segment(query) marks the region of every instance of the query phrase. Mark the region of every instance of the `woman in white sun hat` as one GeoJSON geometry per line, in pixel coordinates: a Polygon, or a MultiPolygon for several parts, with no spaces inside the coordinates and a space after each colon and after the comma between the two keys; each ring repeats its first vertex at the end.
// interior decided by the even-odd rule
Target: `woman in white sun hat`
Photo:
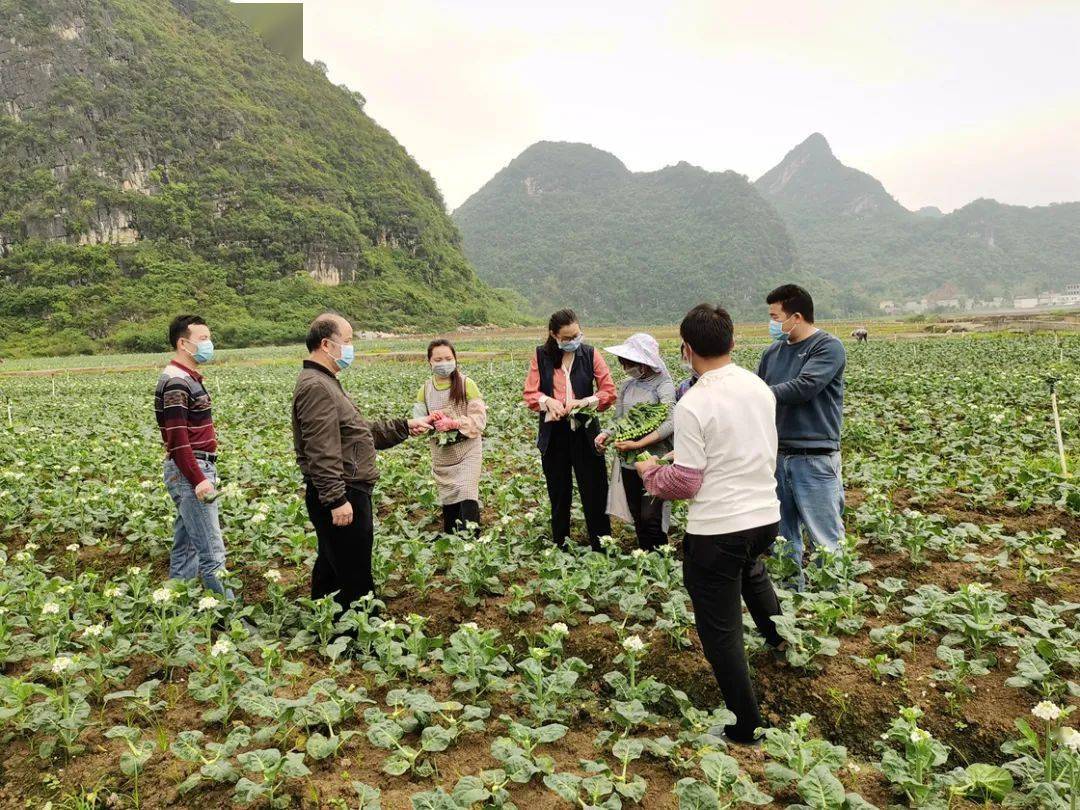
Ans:
{"type": "MultiPolygon", "coordinates": [[[[629,379],[620,388],[615,408],[615,418],[620,418],[633,406],[640,403],[673,405],[675,401],[675,387],[659,349],[657,339],[646,333],[636,333],[620,344],[603,350],[617,357],[629,379]]],[[[633,463],[621,462],[621,455],[616,460],[611,479],[608,512],[615,516],[623,516],[627,511],[634,524],[639,547],[646,550],[655,549],[667,543],[668,503],[647,493],[633,463]]],[[[673,421],[670,415],[658,429],[638,440],[615,442],[615,448],[620,454],[647,450],[656,455],[663,456],[672,450],[673,421]]],[[[609,439],[608,433],[602,431],[595,440],[598,449],[605,450],[609,439]]]]}

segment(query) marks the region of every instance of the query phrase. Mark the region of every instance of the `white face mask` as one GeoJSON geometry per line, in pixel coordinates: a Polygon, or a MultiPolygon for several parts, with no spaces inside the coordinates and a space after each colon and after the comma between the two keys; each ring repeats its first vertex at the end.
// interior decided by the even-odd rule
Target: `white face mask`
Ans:
{"type": "Polygon", "coordinates": [[[450,360],[433,362],[431,365],[434,374],[442,379],[450,376],[456,368],[456,360],[450,360]]]}
{"type": "Polygon", "coordinates": [[[680,353],[680,362],[682,369],[688,372],[694,373],[694,369],[691,362],[686,358],[685,351],[685,344],[682,351],[681,349],[680,353]]]}

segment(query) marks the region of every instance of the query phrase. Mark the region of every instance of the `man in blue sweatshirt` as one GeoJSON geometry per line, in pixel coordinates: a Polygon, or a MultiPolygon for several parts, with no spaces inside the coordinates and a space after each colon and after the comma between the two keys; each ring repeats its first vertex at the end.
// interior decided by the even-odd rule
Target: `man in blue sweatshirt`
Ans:
{"type": "Polygon", "coordinates": [[[767,296],[770,318],[770,333],[774,341],[762,355],[757,372],[775,394],[779,448],[776,468],[777,492],[781,506],[780,533],[790,544],[790,553],[797,567],[795,586],[802,591],[805,583],[802,567],[804,529],[816,549],[836,552],[843,539],[844,490],[841,475],[840,439],[842,418],[846,353],[841,340],[814,326],[814,303],[809,293],[798,285],[788,284],[774,290],[767,296]]]}

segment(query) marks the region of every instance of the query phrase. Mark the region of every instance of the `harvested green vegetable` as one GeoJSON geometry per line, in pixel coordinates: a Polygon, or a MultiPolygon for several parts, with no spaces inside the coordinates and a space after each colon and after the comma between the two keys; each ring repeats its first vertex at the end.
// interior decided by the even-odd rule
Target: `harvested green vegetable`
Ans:
{"type": "Polygon", "coordinates": [[[599,424],[599,414],[595,405],[590,404],[585,406],[576,406],[569,411],[568,418],[571,431],[577,430],[579,427],[585,428],[592,422],[599,424]]]}
{"type": "MultiPolygon", "coordinates": [[[[668,417],[669,411],[669,405],[662,403],[640,403],[631,407],[622,418],[607,430],[610,445],[620,441],[631,441],[639,439],[658,429],[668,417]]],[[[632,451],[623,455],[624,460],[633,461],[632,451]]]]}
{"type": "Polygon", "coordinates": [[[447,431],[437,432],[434,437],[437,445],[443,447],[454,444],[460,441],[464,438],[458,429],[447,431]]]}

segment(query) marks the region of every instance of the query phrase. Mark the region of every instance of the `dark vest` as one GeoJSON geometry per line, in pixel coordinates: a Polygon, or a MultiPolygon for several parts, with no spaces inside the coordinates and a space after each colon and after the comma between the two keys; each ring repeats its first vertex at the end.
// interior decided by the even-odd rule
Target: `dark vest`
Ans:
{"type": "MultiPolygon", "coordinates": [[[[595,386],[594,357],[594,347],[583,343],[576,351],[574,364],[570,373],[571,388],[575,399],[583,399],[593,395],[595,386]]],[[[539,377],[539,390],[548,397],[554,396],[554,376],[556,372],[556,366],[548,352],[542,346],[537,348],[536,355],[539,377]]],[[[539,415],[539,429],[537,446],[542,453],[546,452],[552,431],[557,427],[565,429],[567,422],[563,421],[555,422],[544,422],[545,415],[542,411],[539,415]]],[[[600,431],[594,423],[585,431],[593,439],[600,431]]]]}

